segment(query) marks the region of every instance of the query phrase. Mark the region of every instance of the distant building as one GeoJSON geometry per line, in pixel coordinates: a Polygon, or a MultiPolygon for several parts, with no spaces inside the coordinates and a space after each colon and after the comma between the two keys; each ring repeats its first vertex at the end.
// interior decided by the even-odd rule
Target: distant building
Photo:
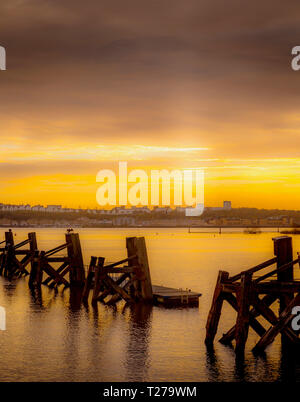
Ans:
{"type": "Polygon", "coordinates": [[[170,213],[174,210],[172,208],[168,207],[154,207],[153,212],[157,213],[166,214],[170,213]]]}
{"type": "Polygon", "coordinates": [[[126,207],[121,206],[123,207],[116,207],[110,210],[112,211],[110,213],[113,215],[123,215],[121,214],[126,215],[128,213],[126,209],[124,208],[126,207]]]}
{"type": "Polygon", "coordinates": [[[292,217],[286,216],[273,216],[275,217],[271,217],[260,219],[259,218],[259,223],[262,227],[263,225],[270,226],[293,226],[294,222],[292,217]]]}
{"type": "Polygon", "coordinates": [[[62,208],[62,206],[60,205],[47,205],[46,210],[48,212],[60,212],[62,208]]]}
{"type": "Polygon", "coordinates": [[[231,210],[231,201],[223,201],[223,209],[226,210],[231,210]]]}
{"type": "Polygon", "coordinates": [[[142,214],[147,213],[151,213],[151,211],[148,207],[144,206],[132,206],[130,210],[128,210],[132,212],[130,213],[144,213],[142,214]]]}
{"type": "Polygon", "coordinates": [[[135,218],[130,216],[116,216],[118,217],[114,217],[113,221],[113,225],[116,226],[134,226],[135,224],[135,218]]]}
{"type": "Polygon", "coordinates": [[[205,207],[204,209],[207,211],[222,211],[227,210],[225,211],[231,210],[232,207],[231,202],[231,201],[223,201],[223,206],[221,207],[205,207]]]}
{"type": "Polygon", "coordinates": [[[34,205],[36,206],[32,206],[31,209],[33,211],[43,211],[45,210],[44,206],[40,205],[34,205]]]}
{"type": "Polygon", "coordinates": [[[184,207],[178,207],[178,205],[175,209],[176,212],[181,214],[185,214],[186,208],[184,207]]]}

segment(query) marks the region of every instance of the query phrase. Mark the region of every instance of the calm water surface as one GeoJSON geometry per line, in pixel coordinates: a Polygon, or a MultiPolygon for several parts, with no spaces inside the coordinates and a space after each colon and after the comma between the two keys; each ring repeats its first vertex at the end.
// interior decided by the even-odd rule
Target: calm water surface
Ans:
{"type": "MultiPolygon", "coordinates": [[[[76,296],[60,289],[57,294],[45,287],[42,288],[42,302],[35,301],[28,289],[27,278],[10,282],[0,277],[0,305],[7,309],[7,331],[0,331],[0,381],[274,381],[292,379],[300,380],[300,367],[293,353],[282,353],[279,340],[275,341],[267,350],[263,357],[254,357],[251,350],[259,337],[250,329],[244,364],[236,362],[233,350],[216,342],[214,351],[208,353],[204,344],[206,320],[218,271],[223,268],[233,274],[273,257],[272,238],[279,233],[264,233],[253,235],[237,232],[220,234],[212,233],[187,233],[187,229],[79,229],[85,263],[88,264],[91,255],[104,256],[108,262],[126,257],[125,236],[145,236],[147,245],[153,284],[193,289],[202,293],[199,308],[169,309],[141,306],[126,309],[121,302],[116,308],[99,305],[97,310],[76,305],[76,296]]],[[[64,242],[64,229],[36,229],[39,249],[46,250],[64,242]]],[[[234,324],[235,312],[225,304],[216,340],[234,324]]],[[[17,229],[16,242],[23,240],[29,230],[17,229]]],[[[294,252],[300,249],[300,237],[293,236],[294,252]]]]}

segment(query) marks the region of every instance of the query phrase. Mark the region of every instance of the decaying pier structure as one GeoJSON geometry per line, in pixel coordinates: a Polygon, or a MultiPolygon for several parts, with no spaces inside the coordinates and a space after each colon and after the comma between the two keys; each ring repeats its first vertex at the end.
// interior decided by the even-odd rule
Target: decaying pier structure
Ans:
{"type": "Polygon", "coordinates": [[[127,258],[105,265],[105,257],[91,257],[87,275],[85,271],[79,235],[70,230],[65,234],[65,242],[47,251],[39,251],[37,246],[36,233],[28,233],[28,239],[14,245],[14,233],[10,230],[5,233],[4,247],[0,249],[0,274],[11,280],[15,277],[19,277],[23,275],[29,275],[29,286],[32,291],[40,291],[42,285],[57,289],[61,284],[64,288],[81,289],[81,298],[78,302],[88,303],[90,294],[92,293],[91,303],[95,307],[99,301],[110,306],[123,299],[126,303],[146,302],[144,303],[162,304],[168,306],[197,306],[200,294],[185,290],[152,285],[146,245],[144,237],[126,237],[127,258]],[[17,255],[24,255],[23,259],[19,261],[17,255]],[[25,269],[30,262],[30,270],[25,269]],[[23,249],[28,243],[29,249],[23,249]]]}
{"type": "Polygon", "coordinates": [[[114,304],[123,298],[126,302],[144,301],[149,302],[153,301],[152,286],[145,241],[144,237],[132,237],[126,239],[127,252],[128,258],[110,264],[104,265],[105,258],[101,257],[91,257],[91,260],[83,294],[83,300],[87,301],[93,283],[93,291],[92,302],[94,305],[98,301],[103,301],[108,298],[107,304],[114,304]],[[118,274],[115,280],[112,276],[118,274]]]}
{"type": "Polygon", "coordinates": [[[66,241],[65,243],[47,251],[35,251],[33,262],[30,274],[29,283],[30,288],[38,287],[42,285],[46,285],[51,288],[57,287],[60,285],[64,285],[65,287],[76,286],[83,286],[85,282],[85,273],[79,236],[77,233],[68,233],[65,235],[66,241]],[[65,256],[57,256],[56,254],[64,250],[68,251],[65,256]],[[48,276],[45,280],[43,277],[44,274],[48,276]],[[69,273],[69,279],[64,278],[69,273]],[[59,266],[55,268],[54,264],[59,264],[59,266]]]}
{"type": "Polygon", "coordinates": [[[261,352],[274,340],[277,335],[282,334],[283,341],[293,344],[300,344],[300,339],[297,332],[292,329],[291,322],[294,316],[292,312],[293,307],[300,305],[300,281],[294,279],[294,267],[300,263],[300,258],[293,259],[292,237],[287,236],[281,236],[273,239],[275,256],[269,260],[231,277],[227,271],[219,271],[210,311],[207,320],[205,341],[208,346],[212,345],[216,335],[224,301],[228,303],[237,313],[235,325],[231,328],[221,337],[220,342],[224,344],[230,344],[235,339],[235,350],[238,355],[243,355],[250,327],[259,335],[260,339],[253,348],[253,352],[261,352]],[[279,311],[277,316],[271,307],[275,301],[279,301],[279,311]],[[257,320],[261,316],[271,325],[267,329],[257,320]],[[263,273],[263,269],[269,271],[263,273]],[[274,265],[273,269],[269,270],[274,265]]]}
{"type": "Polygon", "coordinates": [[[5,240],[0,243],[4,246],[0,250],[0,275],[2,275],[10,280],[14,277],[19,277],[25,275],[29,275],[29,272],[27,268],[28,264],[31,264],[32,269],[35,254],[37,247],[36,235],[34,232],[28,234],[28,238],[22,241],[17,244],[14,243],[14,237],[13,233],[10,229],[9,231],[5,232],[5,240]],[[22,248],[27,245],[30,247],[27,249],[22,248]],[[23,258],[19,259],[20,256],[23,256],[23,258]]]}

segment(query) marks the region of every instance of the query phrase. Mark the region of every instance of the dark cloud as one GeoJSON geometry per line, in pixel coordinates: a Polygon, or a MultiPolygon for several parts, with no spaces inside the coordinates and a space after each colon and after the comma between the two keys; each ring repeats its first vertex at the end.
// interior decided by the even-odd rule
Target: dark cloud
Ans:
{"type": "MultiPolygon", "coordinates": [[[[291,48],[299,43],[300,33],[299,17],[300,7],[299,1],[256,0],[251,2],[211,0],[196,1],[162,0],[158,1],[108,0],[12,0],[0,3],[0,44],[7,47],[8,71],[0,75],[0,118],[4,128],[13,121],[18,121],[21,135],[29,141],[54,143],[64,138],[66,146],[73,141],[89,141],[93,143],[110,143],[179,144],[184,136],[187,145],[213,146],[217,155],[229,156],[238,154],[295,156],[299,153],[294,145],[297,119],[293,120],[300,108],[300,75],[290,69],[291,48]]],[[[7,138],[6,128],[1,129],[0,136],[7,138]]]]}

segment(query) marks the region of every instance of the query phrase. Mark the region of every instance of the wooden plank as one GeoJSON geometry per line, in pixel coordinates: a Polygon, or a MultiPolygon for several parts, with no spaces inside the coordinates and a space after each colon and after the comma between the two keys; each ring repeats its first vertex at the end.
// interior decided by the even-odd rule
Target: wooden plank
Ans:
{"type": "MultiPolygon", "coordinates": [[[[119,293],[115,293],[110,299],[109,301],[104,304],[108,305],[112,305],[123,299],[119,293]]],[[[125,290],[130,287],[133,281],[131,280],[130,280],[123,286],[123,290],[125,290]]]]}
{"type": "Polygon", "coordinates": [[[33,289],[36,283],[37,277],[38,266],[39,260],[39,252],[36,250],[34,253],[34,255],[31,261],[31,270],[29,279],[29,283],[28,283],[30,288],[33,289]]]}
{"type": "MultiPolygon", "coordinates": [[[[260,336],[262,336],[266,331],[262,325],[253,317],[250,314],[250,319],[249,324],[256,333],[260,336]]],[[[238,313],[238,303],[236,298],[233,294],[225,293],[224,294],[224,300],[226,300],[238,313]]]]}
{"type": "MultiPolygon", "coordinates": [[[[252,274],[269,266],[272,265],[277,262],[277,257],[273,257],[273,258],[266,261],[256,266],[245,271],[244,272],[252,273],[252,274]]],[[[228,279],[230,280],[228,281],[233,282],[240,279],[241,277],[241,273],[238,274],[233,276],[228,279]]]]}
{"type": "Polygon", "coordinates": [[[255,292],[259,294],[268,294],[274,293],[272,294],[277,294],[279,298],[280,293],[292,293],[290,294],[298,293],[300,290],[300,283],[299,281],[287,282],[271,281],[269,282],[265,282],[259,283],[254,285],[255,292]]]}
{"type": "Polygon", "coordinates": [[[15,267],[16,265],[16,270],[18,270],[22,273],[27,274],[25,275],[29,275],[29,273],[26,269],[24,265],[25,264],[23,264],[15,257],[14,256],[15,267]]]}
{"type": "Polygon", "coordinates": [[[58,276],[60,279],[60,282],[63,284],[67,287],[69,286],[69,284],[65,278],[60,278],[60,277],[58,273],[56,271],[46,260],[42,260],[42,265],[41,265],[43,270],[53,279],[57,278],[58,276]]]}
{"type": "Polygon", "coordinates": [[[31,254],[31,251],[29,250],[16,250],[14,254],[17,255],[27,255],[31,254]]]}
{"type": "Polygon", "coordinates": [[[14,244],[14,248],[15,250],[29,243],[31,241],[28,239],[25,240],[15,245],[14,244]]]}
{"type": "MultiPolygon", "coordinates": [[[[224,334],[222,336],[219,340],[219,342],[225,345],[229,345],[234,340],[235,336],[236,329],[236,325],[233,326],[233,327],[224,334]]],[[[263,327],[259,327],[255,325],[253,318],[257,317],[261,315],[260,311],[256,311],[255,307],[250,310],[250,326],[253,327],[253,324],[257,330],[258,327],[259,334],[261,337],[265,332],[265,331],[263,327]]],[[[263,297],[262,301],[268,306],[270,306],[277,299],[277,295],[272,294],[268,294],[263,297]]],[[[235,306],[237,310],[237,303],[235,303],[235,306]]],[[[260,325],[258,321],[256,322],[260,325]]]]}
{"type": "Polygon", "coordinates": [[[117,262],[112,263],[105,266],[104,268],[106,268],[106,269],[115,267],[129,261],[137,257],[136,255],[133,255],[117,262]]]}
{"type": "MultiPolygon", "coordinates": [[[[56,271],[58,275],[59,274],[68,266],[68,262],[64,262],[56,271]]],[[[48,277],[47,279],[43,281],[43,284],[46,285],[50,282],[51,282],[53,278],[52,277],[48,277]]],[[[49,262],[49,260],[47,257],[47,261],[49,262]]]]}
{"type": "Polygon", "coordinates": [[[253,349],[253,352],[260,352],[264,350],[269,344],[273,342],[275,338],[290,322],[294,316],[291,313],[292,308],[297,305],[300,305],[300,292],[289,304],[280,315],[280,316],[276,325],[270,327],[269,329],[262,337],[253,349]]]}
{"type": "Polygon", "coordinates": [[[104,281],[105,285],[110,287],[117,293],[119,293],[122,298],[127,302],[134,302],[134,300],[125,290],[115,283],[115,281],[111,279],[108,275],[104,274],[103,279],[103,283],[104,281]]]}
{"type": "MultiPolygon", "coordinates": [[[[126,273],[122,275],[114,282],[118,285],[122,284],[130,275],[127,273],[126,273]]],[[[111,290],[107,289],[105,289],[97,299],[99,301],[103,301],[111,292],[111,290]]]]}
{"type": "Polygon", "coordinates": [[[250,317],[250,302],[252,290],[252,273],[245,271],[241,276],[241,283],[239,291],[237,292],[238,312],[237,316],[235,337],[236,341],[236,345],[235,350],[237,355],[241,355],[244,354],[245,347],[248,336],[249,325],[250,317]]]}
{"type": "Polygon", "coordinates": [[[207,321],[206,326],[206,335],[205,342],[207,345],[211,345],[213,343],[217,330],[220,318],[223,303],[224,299],[222,289],[222,283],[229,279],[229,273],[225,271],[219,271],[218,277],[212,301],[211,307],[209,312],[207,321]]]}
{"type": "Polygon", "coordinates": [[[92,281],[94,277],[94,269],[97,261],[97,257],[93,256],[92,256],[90,261],[87,278],[86,279],[85,284],[82,295],[82,300],[83,302],[87,302],[92,285],[92,281]]]}
{"type": "Polygon", "coordinates": [[[57,277],[50,283],[49,284],[48,286],[51,288],[55,287],[55,286],[60,284],[60,283],[64,277],[70,270],[71,268],[69,264],[61,273],[59,273],[57,277]]]}
{"type": "Polygon", "coordinates": [[[69,263],[70,263],[70,259],[67,257],[47,257],[47,261],[50,263],[64,262],[69,263]]]}
{"type": "MultiPolygon", "coordinates": [[[[287,270],[294,267],[292,266],[299,262],[299,258],[296,259],[285,264],[265,274],[254,280],[254,283],[258,283],[276,274],[277,274],[277,276],[286,271],[289,271],[287,270]]],[[[279,281],[283,282],[284,281],[279,280],[279,281]]],[[[292,280],[294,279],[290,279],[288,280],[292,280]]]]}
{"type": "Polygon", "coordinates": [[[52,249],[45,252],[45,256],[49,257],[50,256],[60,251],[61,251],[69,246],[69,243],[68,242],[62,245],[60,245],[52,249]]]}
{"type": "Polygon", "coordinates": [[[92,300],[92,305],[96,305],[101,286],[102,286],[102,283],[101,283],[103,276],[103,274],[101,274],[101,268],[102,268],[104,264],[105,258],[101,257],[99,257],[97,263],[95,267],[95,274],[94,272],[95,280],[93,293],[92,300]]]}
{"type": "MultiPolygon", "coordinates": [[[[259,298],[257,295],[252,295],[252,300],[256,309],[256,310],[260,311],[261,315],[268,321],[273,325],[276,325],[279,321],[274,312],[261,300],[259,298]]],[[[296,342],[298,338],[291,328],[287,327],[286,326],[283,330],[283,331],[288,337],[290,339],[296,342]]]]}
{"type": "Polygon", "coordinates": [[[133,266],[131,267],[110,268],[104,267],[101,270],[101,272],[108,274],[109,273],[133,273],[138,271],[140,267],[138,266],[133,266]]]}

